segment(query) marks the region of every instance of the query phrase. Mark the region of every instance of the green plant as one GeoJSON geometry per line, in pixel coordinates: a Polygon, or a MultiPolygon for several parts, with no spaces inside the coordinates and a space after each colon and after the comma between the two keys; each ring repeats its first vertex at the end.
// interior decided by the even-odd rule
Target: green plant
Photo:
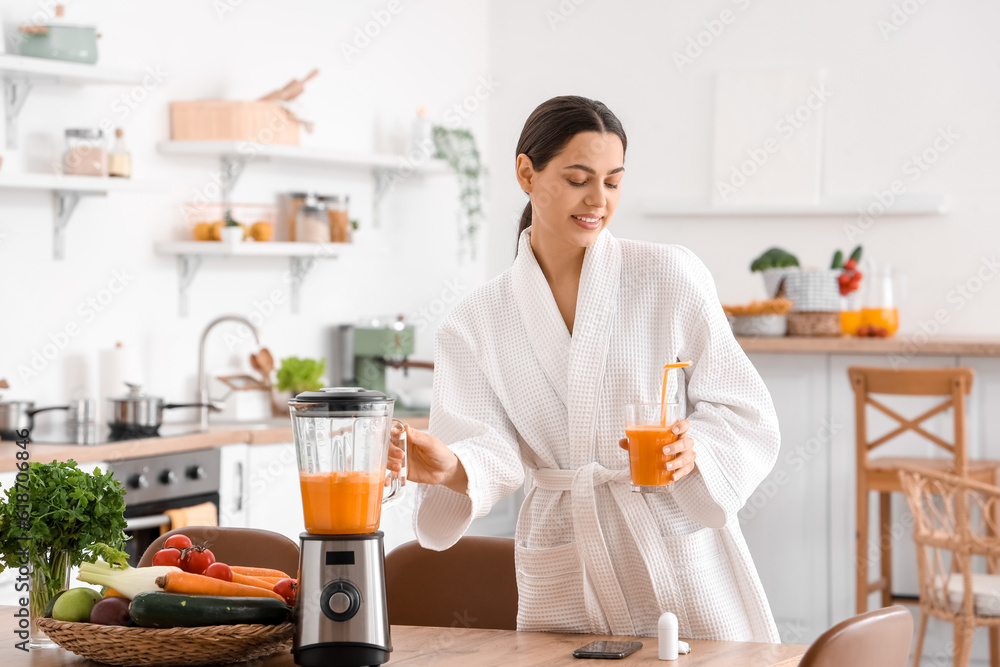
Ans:
{"type": "Polygon", "coordinates": [[[68,568],[101,558],[112,563],[125,563],[128,555],[122,550],[128,537],[124,533],[125,488],[109,472],[103,473],[96,467],[91,475],[80,469],[73,459],[66,462],[29,463],[19,476],[26,471],[27,481],[16,483],[6,490],[6,498],[0,505],[0,569],[21,567],[27,562],[32,566],[32,594],[30,600],[32,612],[36,617],[42,616],[47,602],[62,589],[68,568]]]}
{"type": "Polygon", "coordinates": [[[474,135],[468,129],[456,128],[451,129],[435,126],[433,130],[435,149],[435,158],[445,160],[458,177],[461,211],[459,222],[459,239],[461,253],[467,248],[473,260],[476,256],[475,236],[485,215],[482,200],[482,193],[485,170],[482,164],[474,135]]]}
{"type": "Polygon", "coordinates": [[[230,210],[226,210],[224,218],[226,227],[237,227],[242,225],[233,218],[230,210]]]}
{"type": "Polygon", "coordinates": [[[291,391],[296,394],[305,391],[315,391],[322,388],[320,378],[325,369],[325,359],[316,360],[310,359],[300,359],[296,357],[289,357],[281,360],[281,365],[277,372],[277,390],[282,391],[291,391]]]}

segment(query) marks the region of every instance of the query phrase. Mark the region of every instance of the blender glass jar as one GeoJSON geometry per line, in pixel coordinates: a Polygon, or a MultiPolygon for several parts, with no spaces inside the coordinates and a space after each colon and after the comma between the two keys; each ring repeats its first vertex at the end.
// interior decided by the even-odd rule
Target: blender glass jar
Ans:
{"type": "MultiPolygon", "coordinates": [[[[300,394],[289,402],[298,461],[306,531],[316,534],[355,534],[370,533],[378,530],[382,504],[402,497],[402,483],[405,479],[405,465],[400,473],[386,470],[391,430],[397,425],[402,430],[402,423],[392,418],[394,400],[379,392],[353,387],[349,388],[329,388],[300,394]]],[[[405,446],[405,430],[401,436],[405,446]]]]}

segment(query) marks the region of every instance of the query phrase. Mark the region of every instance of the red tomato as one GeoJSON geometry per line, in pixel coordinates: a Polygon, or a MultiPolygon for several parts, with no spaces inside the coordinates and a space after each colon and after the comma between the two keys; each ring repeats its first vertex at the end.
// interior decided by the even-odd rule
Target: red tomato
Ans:
{"type": "Polygon", "coordinates": [[[181,567],[186,572],[197,574],[204,574],[207,568],[212,564],[216,562],[214,555],[210,550],[200,546],[193,546],[182,550],[181,567]]]}
{"type": "Polygon", "coordinates": [[[152,566],[168,566],[181,567],[182,552],[175,548],[165,548],[155,553],[152,562],[152,566]]]}
{"type": "Polygon", "coordinates": [[[192,541],[186,536],[182,534],[177,534],[169,537],[164,543],[164,548],[173,548],[181,550],[192,546],[192,541]]]}
{"type": "Polygon", "coordinates": [[[204,574],[206,576],[228,582],[231,582],[233,578],[233,573],[230,567],[226,564],[219,562],[214,562],[206,568],[204,574]]]}
{"type": "Polygon", "coordinates": [[[274,586],[273,591],[284,598],[287,604],[294,605],[295,603],[297,588],[297,580],[288,578],[278,581],[274,586]]]}

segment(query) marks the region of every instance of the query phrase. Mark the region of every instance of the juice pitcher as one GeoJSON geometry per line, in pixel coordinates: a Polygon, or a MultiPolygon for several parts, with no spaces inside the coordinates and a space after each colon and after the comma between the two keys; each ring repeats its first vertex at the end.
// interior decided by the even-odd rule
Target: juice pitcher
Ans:
{"type": "MultiPolygon", "coordinates": [[[[401,498],[406,474],[405,459],[402,471],[398,473],[386,469],[391,430],[396,427],[402,428],[402,423],[392,418],[394,400],[379,392],[356,387],[330,388],[301,393],[289,402],[298,461],[306,531],[315,534],[340,535],[371,533],[378,530],[382,505],[401,498]]],[[[405,429],[402,434],[405,452],[405,429]]]]}
{"type": "Polygon", "coordinates": [[[862,301],[861,320],[861,326],[882,328],[887,330],[889,336],[894,335],[899,326],[898,301],[905,289],[905,276],[888,265],[877,266],[870,262],[865,279],[866,284],[862,301]]]}

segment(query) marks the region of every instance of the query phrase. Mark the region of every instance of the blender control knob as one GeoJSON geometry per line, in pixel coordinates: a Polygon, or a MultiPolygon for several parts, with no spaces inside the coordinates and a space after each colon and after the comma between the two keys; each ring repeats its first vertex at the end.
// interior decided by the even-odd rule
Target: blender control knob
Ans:
{"type": "Polygon", "coordinates": [[[177,480],[177,475],[173,470],[167,469],[160,474],[159,479],[161,483],[167,485],[175,483],[177,480]]]}
{"type": "Polygon", "coordinates": [[[334,613],[341,614],[345,613],[351,607],[351,597],[346,593],[342,591],[333,594],[330,598],[328,605],[329,607],[334,613]]]}
{"type": "Polygon", "coordinates": [[[350,581],[340,580],[329,583],[321,594],[321,610],[326,617],[334,621],[341,622],[347,621],[354,617],[360,609],[361,597],[360,592],[350,581]]]}
{"type": "Polygon", "coordinates": [[[128,481],[128,486],[134,489],[140,489],[148,487],[149,483],[147,477],[143,474],[135,474],[130,477],[128,481]]]}

